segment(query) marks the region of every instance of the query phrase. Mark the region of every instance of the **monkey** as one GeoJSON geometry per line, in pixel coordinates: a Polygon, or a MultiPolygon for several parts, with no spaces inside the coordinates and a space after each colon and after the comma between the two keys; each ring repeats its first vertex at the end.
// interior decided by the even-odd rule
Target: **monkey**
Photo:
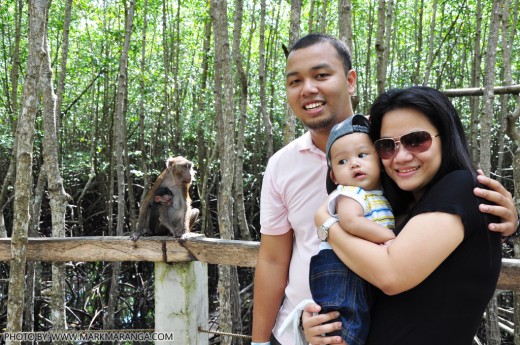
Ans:
{"type": "Polygon", "coordinates": [[[151,233],[157,236],[166,236],[172,231],[172,227],[164,220],[168,218],[168,209],[173,207],[174,203],[174,194],[169,188],[165,187],[159,187],[154,194],[154,201],[149,206],[149,215],[148,228],[151,233]]]}
{"type": "Polygon", "coordinates": [[[197,220],[199,214],[199,210],[191,207],[191,200],[189,196],[189,188],[194,179],[195,171],[193,168],[193,163],[182,156],[168,158],[166,162],[166,168],[159,176],[145,198],[140,208],[136,231],[129,237],[134,241],[146,233],[157,236],[163,236],[171,233],[175,238],[179,238],[184,234],[190,232],[197,220]]]}

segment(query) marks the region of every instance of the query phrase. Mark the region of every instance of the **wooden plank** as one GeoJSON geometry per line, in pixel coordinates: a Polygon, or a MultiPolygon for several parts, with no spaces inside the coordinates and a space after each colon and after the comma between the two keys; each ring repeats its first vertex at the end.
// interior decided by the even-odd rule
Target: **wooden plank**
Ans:
{"type": "Polygon", "coordinates": [[[520,259],[511,259],[503,258],[502,261],[501,271],[497,285],[497,289],[504,290],[509,290],[520,291],[520,259]]]}
{"type": "MultiPolygon", "coordinates": [[[[135,242],[126,237],[108,236],[104,237],[47,238],[29,238],[27,245],[27,260],[54,262],[60,262],[73,261],[77,262],[114,261],[138,261],[161,262],[187,262],[195,259],[179,242],[171,237],[151,237],[141,238],[135,242]]],[[[0,239],[0,261],[9,261],[11,257],[10,239],[0,239]]]]}
{"type": "MultiPolygon", "coordinates": [[[[183,240],[178,240],[171,237],[144,237],[135,242],[126,237],[86,237],[64,238],[29,238],[27,245],[27,259],[31,260],[52,262],[83,261],[91,262],[100,261],[137,261],[160,262],[186,262],[196,260],[211,264],[231,265],[242,267],[255,267],[260,242],[230,240],[207,238],[202,235],[195,235],[183,240]]],[[[503,259],[501,272],[498,283],[497,289],[520,291],[520,259],[503,259]]],[[[0,239],[0,261],[9,261],[11,257],[11,242],[9,238],[0,239]]]]}
{"type": "Polygon", "coordinates": [[[212,264],[218,264],[245,267],[254,267],[256,264],[256,259],[260,243],[252,241],[229,240],[201,237],[193,237],[185,242],[183,245],[200,261],[212,264]]]}
{"type": "MultiPolygon", "coordinates": [[[[195,234],[189,238],[181,240],[170,237],[144,237],[134,242],[126,237],[107,236],[103,237],[48,238],[29,238],[27,245],[27,260],[58,262],[72,261],[76,262],[85,261],[89,262],[102,261],[138,261],[161,262],[184,262],[197,260],[212,264],[234,265],[244,267],[254,267],[259,246],[259,242],[247,241],[236,241],[211,238],[207,238],[202,235],[195,234]]],[[[9,261],[11,257],[11,242],[9,238],[0,239],[0,261],[9,261]]]]}

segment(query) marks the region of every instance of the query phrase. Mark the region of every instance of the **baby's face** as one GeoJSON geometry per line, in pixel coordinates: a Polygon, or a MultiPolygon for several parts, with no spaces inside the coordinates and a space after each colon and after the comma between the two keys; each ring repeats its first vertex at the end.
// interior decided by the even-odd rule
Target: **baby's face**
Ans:
{"type": "Polygon", "coordinates": [[[380,189],[380,160],[368,135],[363,133],[353,133],[344,136],[335,141],[330,149],[331,167],[332,167],[331,178],[337,184],[355,186],[368,190],[380,189]]]}

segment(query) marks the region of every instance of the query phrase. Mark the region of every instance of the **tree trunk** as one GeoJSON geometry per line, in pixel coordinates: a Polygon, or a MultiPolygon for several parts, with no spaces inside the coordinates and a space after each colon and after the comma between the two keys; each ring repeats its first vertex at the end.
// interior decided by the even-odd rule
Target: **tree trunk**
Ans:
{"type": "MultiPolygon", "coordinates": [[[[227,23],[227,0],[211,0],[215,39],[215,69],[221,73],[215,73],[215,86],[217,99],[221,99],[220,106],[217,110],[219,122],[219,150],[221,178],[218,195],[218,213],[220,237],[226,239],[233,239],[233,201],[232,190],[234,175],[234,143],[235,119],[234,114],[232,72],[227,23]]],[[[224,332],[241,332],[240,304],[237,271],[236,267],[219,265],[219,274],[218,289],[220,308],[220,329],[224,332]]],[[[236,343],[234,338],[224,336],[220,344],[232,344],[236,343]]]]}
{"type": "Polygon", "coordinates": [[[10,92],[7,107],[8,108],[13,130],[13,137],[14,137],[9,166],[3,181],[0,193],[0,222],[0,238],[4,238],[7,237],[7,232],[5,226],[3,213],[4,203],[7,198],[8,188],[11,184],[13,180],[15,171],[16,159],[15,159],[17,147],[16,126],[17,121],[15,120],[18,116],[18,84],[20,61],[20,45],[23,8],[25,1],[21,0],[18,0],[15,12],[15,26],[14,47],[12,55],[11,69],[9,77],[10,83],[10,92]]]}
{"type": "Polygon", "coordinates": [[[375,48],[376,48],[377,60],[376,74],[377,86],[377,90],[378,94],[384,92],[385,77],[384,72],[384,62],[385,48],[386,48],[384,43],[385,39],[385,22],[386,4],[386,0],[379,0],[378,11],[378,25],[375,48]]]}
{"type": "Polygon", "coordinates": [[[322,33],[326,33],[326,24],[327,10],[328,0],[323,0],[322,5],[321,11],[320,26],[320,32],[322,33]]]}
{"type": "Polygon", "coordinates": [[[247,111],[248,89],[247,76],[244,70],[240,48],[242,26],[243,6],[243,0],[235,0],[235,9],[233,35],[233,58],[237,72],[235,76],[237,86],[239,84],[238,94],[235,99],[239,100],[239,111],[237,131],[235,168],[234,181],[235,200],[234,204],[235,208],[235,215],[240,233],[241,240],[251,240],[250,234],[245,211],[243,171],[244,157],[244,137],[247,111]]]}
{"type": "Polygon", "coordinates": [[[352,24],[352,5],[351,0],[338,0],[338,33],[339,39],[345,43],[349,49],[352,54],[353,43],[352,24]]]}
{"type": "Polygon", "coordinates": [[[61,143],[60,137],[61,119],[61,110],[63,102],[63,96],[65,88],[65,83],[67,71],[67,65],[69,46],[69,36],[71,16],[72,0],[66,0],[65,14],[64,18],[63,31],[63,40],[61,46],[61,52],[60,71],[58,79],[57,91],[56,94],[57,98],[56,103],[56,119],[57,139],[58,143],[61,143]]]}
{"type": "MultiPolygon", "coordinates": [[[[45,133],[43,143],[43,153],[48,189],[50,196],[50,203],[52,219],[52,233],[53,237],[65,237],[65,217],[69,196],[64,189],[58,161],[58,146],[56,126],[56,96],[53,89],[52,72],[50,57],[50,53],[47,36],[44,38],[44,45],[45,59],[44,59],[40,76],[40,84],[43,106],[42,113],[45,133]]],[[[65,298],[65,263],[52,263],[52,290],[50,302],[52,312],[51,319],[53,326],[53,330],[66,330],[65,298]]]]}
{"type": "Polygon", "coordinates": [[[424,9],[424,0],[415,0],[415,10],[418,15],[418,24],[415,30],[415,65],[414,72],[412,76],[412,83],[415,85],[419,84],[419,78],[420,74],[422,57],[423,49],[423,31],[424,9]],[[419,3],[416,2],[419,1],[419,3]]]}
{"type": "MultiPolygon", "coordinates": [[[[145,123],[146,113],[145,102],[146,94],[145,73],[147,64],[146,63],[146,50],[147,36],[146,36],[148,24],[147,16],[148,10],[148,0],[145,0],[143,7],[143,21],[142,38],[141,53],[140,70],[141,74],[139,79],[140,85],[140,91],[142,96],[139,101],[139,146],[141,153],[141,168],[143,175],[143,188],[140,201],[141,205],[147,195],[150,183],[150,179],[148,175],[148,164],[147,159],[148,157],[145,140],[145,123]]],[[[131,231],[137,231],[135,227],[131,231]]]]}
{"type": "MultiPolygon", "coordinates": [[[[500,23],[502,17],[501,0],[493,0],[491,21],[490,25],[485,68],[484,79],[483,109],[480,124],[481,128],[480,139],[480,154],[479,165],[488,177],[491,170],[491,129],[493,121],[493,103],[494,95],[493,91],[494,81],[494,73],[496,58],[496,53],[500,23]]],[[[487,340],[487,344],[492,345],[500,345],[501,340],[499,326],[496,294],[494,295],[487,307],[486,330],[487,340]]]]}
{"type": "MultiPolygon", "coordinates": [[[[23,325],[23,331],[32,332],[34,331],[35,312],[35,287],[40,284],[41,278],[40,273],[42,271],[36,268],[39,267],[39,263],[34,261],[28,261],[27,265],[25,295],[25,303],[23,325]]],[[[35,187],[34,201],[31,212],[32,216],[28,232],[28,237],[38,237],[40,216],[41,212],[41,207],[46,179],[47,179],[45,166],[43,165],[40,171],[36,188],[35,187]]]]}
{"type": "MultiPolygon", "coordinates": [[[[264,105],[267,104],[266,95],[266,77],[265,54],[265,37],[266,23],[265,25],[266,17],[266,0],[261,0],[260,4],[261,8],[260,15],[260,27],[259,50],[259,70],[258,72],[259,76],[260,98],[260,104],[264,105]]],[[[264,126],[265,138],[266,156],[271,157],[273,153],[273,142],[272,123],[267,111],[267,107],[261,105],[260,109],[262,116],[264,126]]]]}
{"type": "MultiPolygon", "coordinates": [[[[30,207],[32,203],[32,167],[35,121],[38,105],[38,89],[39,75],[43,57],[40,53],[44,50],[44,40],[46,29],[46,15],[50,2],[46,0],[31,0],[29,4],[29,31],[28,44],[29,48],[27,61],[26,78],[22,98],[22,108],[17,129],[16,174],[13,225],[11,244],[13,258],[10,263],[10,272],[7,319],[7,332],[18,332],[22,330],[23,310],[24,304],[26,253],[26,246],[30,221],[30,207]]],[[[20,342],[14,341],[6,343],[17,344],[20,342]]]]}
{"type": "MultiPolygon", "coordinates": [[[[301,12],[302,4],[302,0],[291,0],[290,28],[289,31],[289,50],[298,39],[300,35],[299,27],[300,25],[301,12]]],[[[295,139],[295,133],[296,123],[295,116],[290,107],[286,103],[286,109],[284,131],[284,146],[295,139]]],[[[312,10],[310,14],[312,17],[312,10]]]]}
{"type": "MultiPolygon", "coordinates": [[[[123,236],[125,213],[125,184],[124,163],[123,159],[126,136],[126,124],[125,117],[128,74],[128,54],[132,32],[135,4],[135,0],[131,0],[127,9],[125,25],[125,36],[124,43],[119,62],[119,71],[115,110],[116,116],[116,120],[114,128],[114,138],[115,160],[117,174],[118,190],[118,212],[117,219],[116,236],[123,236]]],[[[121,262],[113,263],[112,275],[107,310],[103,318],[105,329],[112,329],[114,326],[114,319],[119,297],[118,283],[121,266],[121,262]]]]}
{"type": "MultiPolygon", "coordinates": [[[[507,115],[507,134],[516,145],[516,151],[514,152],[512,165],[513,169],[514,188],[513,197],[516,202],[517,211],[520,215],[520,136],[520,132],[518,122],[520,119],[520,95],[515,97],[517,107],[514,112],[507,115]]],[[[514,293],[514,344],[520,344],[520,292],[516,291],[514,293]]],[[[514,252],[514,256],[516,259],[520,259],[520,237],[513,238],[514,252]]],[[[517,0],[515,7],[518,8],[518,2],[517,0]]]]}
{"type": "MultiPolygon", "coordinates": [[[[471,87],[480,87],[481,83],[481,62],[482,58],[481,54],[482,16],[482,5],[481,0],[477,0],[477,4],[475,28],[475,43],[473,57],[473,61],[471,69],[471,87]]],[[[470,150],[472,158],[476,161],[478,156],[478,135],[479,113],[480,115],[479,107],[480,97],[470,97],[471,120],[470,129],[470,150]]]]}
{"type": "MultiPolygon", "coordinates": [[[[512,53],[512,44],[509,42],[513,42],[515,38],[516,30],[510,28],[516,28],[518,21],[518,8],[516,8],[512,11],[510,11],[512,5],[511,0],[504,0],[502,24],[502,34],[501,41],[503,56],[502,61],[501,74],[503,82],[503,86],[508,86],[513,85],[513,81],[511,61],[512,53]],[[510,25],[509,17],[510,12],[513,18],[510,25]]],[[[500,110],[499,114],[500,130],[501,134],[498,139],[498,155],[497,180],[503,183],[505,173],[503,169],[504,162],[504,153],[507,152],[505,141],[505,136],[507,129],[507,123],[508,103],[510,96],[505,94],[500,96],[500,110]]],[[[519,5],[517,0],[515,5],[519,5]]]]}
{"type": "Polygon", "coordinates": [[[432,5],[433,9],[432,18],[430,23],[429,40],[429,44],[427,58],[426,57],[427,64],[425,68],[425,74],[423,80],[423,85],[426,86],[428,85],[429,81],[430,72],[433,65],[435,54],[434,55],[435,45],[435,36],[436,20],[437,12],[438,0],[434,0],[432,5]]]}
{"type": "Polygon", "coordinates": [[[214,160],[214,152],[216,155],[216,150],[215,145],[212,150],[207,150],[205,138],[205,118],[204,114],[205,110],[205,95],[207,91],[207,84],[209,64],[208,59],[209,53],[211,46],[211,30],[212,24],[211,15],[206,19],[204,26],[205,30],[203,48],[202,72],[200,76],[200,85],[198,89],[195,93],[198,124],[198,159],[200,174],[200,185],[199,189],[201,208],[201,220],[200,222],[201,232],[210,237],[208,231],[213,228],[207,225],[210,221],[209,201],[210,189],[208,186],[208,181],[212,164],[214,160]]]}

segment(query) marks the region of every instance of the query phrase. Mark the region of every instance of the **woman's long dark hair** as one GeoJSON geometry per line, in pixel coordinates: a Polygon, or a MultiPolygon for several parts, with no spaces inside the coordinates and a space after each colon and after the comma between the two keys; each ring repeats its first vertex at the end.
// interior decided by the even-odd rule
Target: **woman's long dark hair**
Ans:
{"type": "MultiPolygon", "coordinates": [[[[476,177],[476,170],[470,156],[464,129],[456,110],[448,98],[441,92],[432,88],[420,86],[415,86],[403,89],[393,89],[379,95],[372,105],[370,112],[371,132],[371,139],[374,141],[380,138],[383,116],[390,111],[397,109],[413,109],[425,115],[432,125],[437,129],[442,141],[442,160],[439,170],[428,186],[433,185],[447,174],[456,170],[470,170],[476,177]]],[[[411,192],[402,191],[383,171],[382,178],[383,189],[396,214],[401,214],[408,208],[413,200],[411,192]]]]}

